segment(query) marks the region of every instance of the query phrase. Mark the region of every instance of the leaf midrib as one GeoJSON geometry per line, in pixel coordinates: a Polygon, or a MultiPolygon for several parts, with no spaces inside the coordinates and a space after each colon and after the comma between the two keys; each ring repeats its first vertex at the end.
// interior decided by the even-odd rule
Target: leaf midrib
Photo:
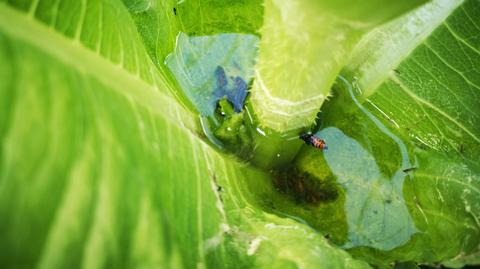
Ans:
{"type": "Polygon", "coordinates": [[[80,73],[94,78],[126,98],[171,122],[188,128],[191,130],[195,129],[195,121],[192,113],[180,106],[177,101],[161,91],[170,88],[163,81],[158,80],[159,86],[150,84],[144,81],[139,75],[135,75],[127,71],[120,65],[115,64],[107,60],[98,54],[90,50],[77,40],[70,39],[62,35],[26,14],[9,7],[5,4],[0,4],[0,31],[14,38],[22,41],[35,47],[54,58],[78,71],[80,73]]]}

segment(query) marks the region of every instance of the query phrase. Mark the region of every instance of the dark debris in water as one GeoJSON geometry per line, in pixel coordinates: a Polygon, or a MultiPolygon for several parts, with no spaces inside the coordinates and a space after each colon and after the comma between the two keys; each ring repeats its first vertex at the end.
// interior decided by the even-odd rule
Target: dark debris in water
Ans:
{"type": "Polygon", "coordinates": [[[279,191],[293,198],[298,204],[314,205],[318,205],[322,203],[335,201],[339,197],[338,188],[334,182],[319,179],[306,172],[300,172],[295,169],[289,169],[282,171],[277,171],[273,172],[273,183],[275,188],[279,191]]]}
{"type": "Polygon", "coordinates": [[[418,168],[416,167],[409,167],[411,168],[407,168],[403,170],[404,173],[408,173],[416,170],[418,168]]]}
{"type": "Polygon", "coordinates": [[[211,178],[213,181],[215,185],[217,194],[218,194],[218,198],[221,200],[219,201],[223,203],[222,192],[223,192],[223,188],[220,184],[219,186],[217,179],[216,174],[210,171],[211,178]]]}

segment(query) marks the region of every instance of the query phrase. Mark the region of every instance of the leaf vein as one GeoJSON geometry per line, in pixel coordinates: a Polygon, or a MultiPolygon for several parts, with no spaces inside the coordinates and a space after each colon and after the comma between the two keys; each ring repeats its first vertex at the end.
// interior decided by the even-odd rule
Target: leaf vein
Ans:
{"type": "Polygon", "coordinates": [[[450,92],[453,97],[469,111],[473,116],[478,118],[480,116],[479,115],[470,109],[468,105],[463,102],[455,92],[454,92],[446,85],[442,82],[433,74],[421,64],[414,58],[412,58],[412,61],[423,70],[440,85],[444,88],[449,92],[450,92]]]}
{"type": "Polygon", "coordinates": [[[477,137],[474,133],[467,129],[464,125],[453,118],[445,112],[433,104],[415,94],[394,75],[392,75],[390,76],[393,82],[394,82],[401,87],[400,88],[412,98],[417,100],[426,106],[427,106],[441,115],[459,127],[476,141],[480,144],[480,138],[477,137]]]}
{"type": "Polygon", "coordinates": [[[473,26],[479,30],[480,30],[480,26],[476,24],[476,23],[471,17],[468,12],[464,7],[464,5],[461,5],[461,7],[466,15],[467,18],[471,21],[473,26]]]}
{"type": "Polygon", "coordinates": [[[74,37],[75,40],[80,41],[80,37],[83,29],[83,25],[85,21],[86,11],[86,4],[87,6],[86,0],[82,0],[80,4],[81,5],[80,10],[80,14],[79,18],[78,23],[74,37]]]}
{"type": "Polygon", "coordinates": [[[431,47],[428,43],[429,42],[424,42],[424,44],[423,45],[431,51],[431,52],[435,54],[438,59],[442,62],[450,69],[457,73],[469,84],[475,88],[479,89],[480,91],[480,86],[470,81],[462,72],[451,65],[442,57],[440,56],[438,52],[431,47]]]}
{"type": "Polygon", "coordinates": [[[104,10],[103,5],[103,1],[99,1],[99,12],[98,29],[99,33],[95,51],[100,54],[101,50],[102,41],[103,37],[103,27],[104,13],[103,15],[104,10]]]}
{"type": "Polygon", "coordinates": [[[459,41],[475,52],[480,55],[480,51],[474,47],[466,40],[457,34],[449,25],[446,21],[443,23],[449,32],[459,41]]]}

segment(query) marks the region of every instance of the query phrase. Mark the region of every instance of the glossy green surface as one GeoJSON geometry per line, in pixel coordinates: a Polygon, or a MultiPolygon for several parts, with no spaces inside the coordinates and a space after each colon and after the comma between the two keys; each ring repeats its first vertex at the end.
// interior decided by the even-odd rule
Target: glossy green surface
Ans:
{"type": "MultiPolygon", "coordinates": [[[[269,268],[273,267],[293,268],[320,263],[329,268],[369,268],[366,263],[352,259],[347,252],[332,247],[322,236],[303,224],[263,212],[258,205],[258,199],[245,183],[252,182],[256,189],[271,188],[266,174],[219,153],[201,139],[202,134],[195,115],[184,108],[170,95],[169,85],[151,61],[126,7],[120,2],[92,3],[80,24],[70,12],[59,13],[50,20],[71,22],[60,28],[73,35],[69,36],[40,22],[37,18],[49,15],[43,10],[47,2],[0,4],[0,75],[1,125],[0,192],[0,266],[7,268],[156,268],[160,267],[175,268],[269,268]],[[111,32],[96,33],[103,24],[116,30],[111,32]],[[17,10],[14,6],[33,12],[28,13],[17,10]],[[113,9],[97,10],[104,5],[113,9]]],[[[65,8],[76,3],[59,2],[59,7],[65,8]]]]}
{"type": "MultiPolygon", "coordinates": [[[[335,84],[330,101],[322,106],[315,133],[326,141],[329,150],[323,151],[302,144],[297,131],[281,134],[263,126],[253,113],[257,106],[250,98],[244,114],[229,113],[229,123],[207,134],[198,114],[205,103],[194,96],[211,92],[185,88],[192,77],[198,85],[213,83],[209,74],[180,77],[165,64],[166,57],[175,50],[179,32],[196,46],[187,53],[170,56],[180,60],[178,71],[202,72],[213,69],[219,59],[233,66],[232,60],[245,61],[238,70],[250,69],[253,41],[237,39],[232,43],[220,41],[217,48],[206,41],[227,35],[254,38],[261,24],[262,4],[256,1],[222,2],[164,1],[71,1],[0,1],[0,268],[290,268],[388,268],[415,267],[419,264],[442,264],[459,267],[480,262],[480,173],[478,162],[480,151],[480,127],[478,92],[480,3],[474,0],[462,2],[436,1],[426,20],[417,19],[424,13],[412,13],[368,35],[355,50],[354,55],[335,84]],[[215,139],[228,142],[231,149],[251,138],[249,164],[214,147],[215,139]],[[393,35],[383,35],[393,26],[410,19],[416,23],[436,23],[393,35]],[[402,53],[388,53],[392,37],[402,53]],[[215,57],[195,57],[205,51],[213,53],[215,57]],[[386,53],[358,53],[379,48],[386,53]],[[225,56],[219,48],[236,51],[225,56]],[[419,31],[422,38],[411,40],[419,31]]],[[[313,67],[321,63],[313,60],[311,84],[318,83],[321,72],[313,67]]],[[[328,70],[332,81],[343,64],[328,70]]],[[[402,3],[385,8],[405,10],[402,3]]],[[[295,83],[288,71],[281,78],[295,83]]],[[[350,16],[361,16],[363,8],[350,16]]],[[[271,56],[272,70],[278,67],[271,56]]],[[[298,94],[290,87],[285,93],[298,94]]],[[[380,17],[371,16],[372,24],[380,17]]]]}
{"type": "Polygon", "coordinates": [[[329,95],[331,87],[341,69],[347,62],[354,47],[362,35],[374,27],[417,7],[425,1],[418,0],[390,1],[379,0],[357,1],[331,1],[327,0],[311,1],[296,1],[266,0],[264,22],[261,31],[262,38],[260,42],[258,63],[255,68],[255,81],[252,91],[252,102],[255,114],[262,127],[271,129],[281,134],[291,131],[298,131],[304,128],[308,128],[314,123],[320,107],[329,95]]]}
{"type": "Polygon", "coordinates": [[[234,78],[239,77],[247,83],[253,78],[253,69],[257,52],[258,37],[250,34],[220,34],[196,37],[197,36],[190,37],[181,32],[177,37],[176,46],[175,50],[166,58],[165,63],[173,74],[186,95],[202,116],[212,116],[215,110],[216,104],[221,96],[215,96],[218,89],[218,83],[222,80],[216,72],[217,68],[224,70],[226,76],[225,79],[226,88],[230,91],[235,88],[234,78]]]}

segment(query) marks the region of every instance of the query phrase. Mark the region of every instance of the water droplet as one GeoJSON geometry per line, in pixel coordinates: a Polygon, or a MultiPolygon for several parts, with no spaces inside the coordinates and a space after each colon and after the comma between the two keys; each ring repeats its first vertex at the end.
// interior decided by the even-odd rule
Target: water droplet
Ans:
{"type": "Polygon", "coordinates": [[[264,136],[266,136],[266,134],[263,130],[258,127],[256,129],[258,133],[259,133],[264,136]]]}

